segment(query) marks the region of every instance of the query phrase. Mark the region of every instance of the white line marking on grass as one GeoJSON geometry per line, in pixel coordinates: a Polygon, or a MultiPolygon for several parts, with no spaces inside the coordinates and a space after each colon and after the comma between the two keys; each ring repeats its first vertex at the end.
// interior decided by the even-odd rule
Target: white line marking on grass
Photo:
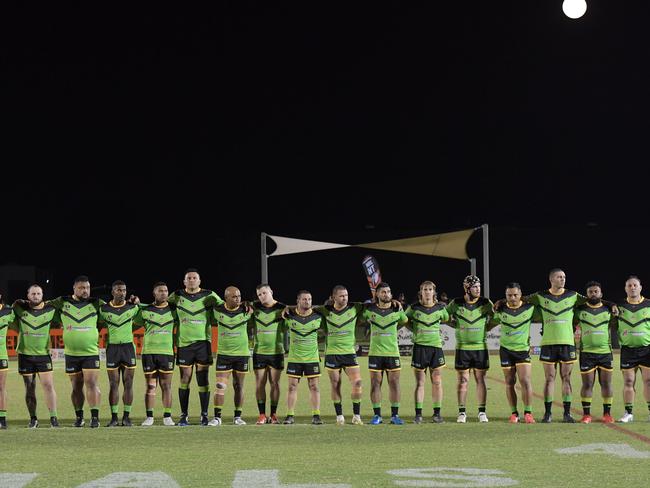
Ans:
{"type": "Polygon", "coordinates": [[[351,488],[350,484],[281,484],[279,478],[279,470],[242,470],[236,472],[234,480],[232,484],[232,488],[351,488]]]}
{"type": "Polygon", "coordinates": [[[510,486],[517,485],[518,481],[507,477],[493,476],[505,474],[503,471],[494,469],[462,468],[454,468],[439,467],[435,468],[426,468],[400,469],[387,471],[387,473],[396,476],[415,478],[421,479],[401,480],[395,480],[394,483],[399,486],[422,487],[489,487],[510,486]],[[460,474],[448,474],[450,473],[462,473],[460,474]]]}
{"type": "Polygon", "coordinates": [[[594,443],[572,447],[559,449],[555,449],[555,452],[562,454],[601,454],[612,455],[624,458],[650,458],[650,452],[637,450],[627,444],[594,443]]]}
{"type": "Polygon", "coordinates": [[[106,476],[106,477],[88,482],[78,486],[77,488],[180,488],[173,478],[162,472],[117,472],[106,476]]]}
{"type": "Polygon", "coordinates": [[[28,484],[35,478],[38,476],[38,473],[0,473],[0,486],[4,488],[21,488],[28,484]]]}

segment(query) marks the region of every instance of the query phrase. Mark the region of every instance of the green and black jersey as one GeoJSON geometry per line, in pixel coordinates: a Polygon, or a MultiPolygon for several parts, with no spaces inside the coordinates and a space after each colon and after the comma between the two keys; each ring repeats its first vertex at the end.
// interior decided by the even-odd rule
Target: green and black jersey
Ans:
{"type": "Polygon", "coordinates": [[[275,302],[272,306],[267,307],[257,302],[254,307],[254,354],[270,355],[284,354],[284,332],[282,315],[285,305],[275,302]]]}
{"type": "Polygon", "coordinates": [[[175,306],[165,303],[160,305],[153,304],[140,306],[138,315],[134,319],[136,325],[144,326],[144,332],[142,354],[153,354],[174,355],[174,349],[175,341],[174,328],[178,326],[178,317],[175,306]]]}
{"type": "Polygon", "coordinates": [[[285,319],[285,325],[289,334],[289,350],[287,362],[302,363],[320,362],[318,345],[319,331],[324,325],[324,316],[318,312],[313,311],[308,315],[304,316],[299,314],[294,310],[289,312],[285,319]]]}
{"type": "Polygon", "coordinates": [[[170,304],[175,305],[180,323],[178,334],[178,347],[185,347],[199,341],[211,341],[211,328],[213,317],[213,310],[217,305],[221,305],[223,301],[216,293],[210,290],[202,289],[195,293],[188,293],[186,290],[182,289],[171,294],[168,300],[170,304]]]}
{"type": "Polygon", "coordinates": [[[214,309],[214,317],[218,330],[218,348],[217,353],[220,355],[246,357],[250,356],[248,329],[252,328],[253,322],[252,320],[253,314],[247,312],[247,308],[242,305],[233,310],[229,310],[223,303],[214,309]]]}
{"type": "Polygon", "coordinates": [[[332,305],[327,305],[317,308],[317,311],[321,312],[325,318],[326,340],[325,355],[344,355],[356,353],[356,329],[358,320],[362,314],[364,309],[364,304],[360,303],[349,303],[344,309],[338,310],[332,305]]]}
{"type": "Polygon", "coordinates": [[[610,334],[610,327],[613,321],[613,317],[609,308],[601,303],[597,305],[593,305],[586,303],[575,308],[574,325],[579,326],[581,330],[579,349],[582,352],[598,354],[607,354],[612,352],[610,334]]]}
{"type": "Polygon", "coordinates": [[[363,317],[370,327],[370,343],[369,356],[399,357],[398,328],[407,323],[408,319],[404,311],[395,306],[387,308],[381,308],[375,303],[367,304],[363,313],[363,317]]]}
{"type": "Polygon", "coordinates": [[[16,303],[14,306],[14,314],[16,318],[14,328],[18,333],[18,341],[17,352],[25,355],[40,356],[49,354],[50,344],[50,329],[57,316],[57,312],[54,306],[43,303],[33,309],[27,304],[22,304],[16,303]]]}
{"type": "Polygon", "coordinates": [[[490,325],[495,326],[500,326],[500,346],[511,351],[521,352],[522,351],[528,351],[530,347],[530,326],[533,319],[538,317],[535,306],[529,303],[522,303],[517,307],[512,307],[506,303],[503,308],[494,314],[490,325]]]}
{"type": "Polygon", "coordinates": [[[617,319],[618,333],[620,344],[627,347],[641,347],[650,345],[650,301],[642,297],[638,303],[630,303],[627,300],[618,304],[619,315],[617,319]]]}
{"type": "Polygon", "coordinates": [[[492,317],[493,313],[493,305],[491,301],[484,297],[480,297],[470,302],[466,302],[464,298],[460,297],[452,300],[447,307],[447,311],[453,320],[452,326],[455,328],[456,342],[456,349],[467,350],[487,350],[486,336],[487,328],[492,317]]]}
{"type": "Polygon", "coordinates": [[[551,345],[575,345],[573,330],[573,326],[575,307],[586,303],[587,298],[574,291],[564,289],[562,294],[555,294],[548,290],[540,291],[526,297],[527,302],[537,306],[541,315],[542,325],[542,346],[551,345]]]}
{"type": "Polygon", "coordinates": [[[427,307],[418,302],[409,305],[405,313],[409,320],[408,327],[413,331],[412,343],[425,346],[442,347],[442,340],[440,332],[440,325],[449,321],[449,315],[444,304],[437,302],[432,307],[427,307]]]}
{"type": "Polygon", "coordinates": [[[125,302],[119,306],[115,306],[112,301],[101,306],[99,312],[99,321],[100,327],[106,327],[108,332],[108,344],[122,344],[133,343],[133,331],[134,319],[139,312],[139,306],[125,302]]]}
{"type": "Polygon", "coordinates": [[[8,360],[8,355],[6,347],[6,335],[10,325],[14,322],[15,316],[12,308],[3,304],[0,304],[0,360],[8,360]]]}
{"type": "Polygon", "coordinates": [[[75,356],[94,356],[99,354],[98,345],[98,315],[100,307],[106,302],[102,300],[89,297],[88,299],[78,299],[73,296],[63,296],[46,303],[56,308],[63,331],[64,351],[66,355],[75,356]]]}

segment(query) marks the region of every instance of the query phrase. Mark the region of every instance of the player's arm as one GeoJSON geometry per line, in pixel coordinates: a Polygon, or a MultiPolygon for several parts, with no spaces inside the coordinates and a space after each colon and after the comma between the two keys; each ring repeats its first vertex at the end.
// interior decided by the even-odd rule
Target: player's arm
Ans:
{"type": "Polygon", "coordinates": [[[449,327],[456,328],[456,322],[455,315],[458,308],[458,306],[456,302],[456,299],[453,299],[445,308],[446,311],[449,317],[447,324],[449,327]]]}
{"type": "Polygon", "coordinates": [[[501,325],[501,320],[499,311],[491,316],[490,317],[487,324],[486,329],[489,331],[501,325]]]}
{"type": "Polygon", "coordinates": [[[404,312],[408,320],[408,321],[404,326],[408,329],[412,331],[414,327],[413,318],[413,312],[414,314],[412,307],[409,305],[405,311],[406,312],[404,312]]]}

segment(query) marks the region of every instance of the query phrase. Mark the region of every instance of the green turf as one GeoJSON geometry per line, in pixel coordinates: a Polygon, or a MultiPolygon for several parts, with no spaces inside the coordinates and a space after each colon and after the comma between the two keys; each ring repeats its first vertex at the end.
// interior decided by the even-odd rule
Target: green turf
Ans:
{"type": "MultiPolygon", "coordinates": [[[[443,374],[445,391],[443,414],[447,422],[441,425],[410,423],[413,415],[413,377],[409,367],[403,370],[401,415],[409,422],[406,426],[336,426],[329,396],[329,379],[322,377],[322,411],[326,426],[309,426],[308,388],[301,384],[297,409],[298,426],[232,426],[232,389],[228,390],[223,426],[216,428],[193,426],[186,428],[156,426],[148,428],[52,429],[44,427],[34,430],[25,429],[28,419],[23,397],[22,380],[15,371],[17,363],[11,362],[7,388],[9,396],[8,417],[10,429],[0,432],[5,462],[0,472],[40,474],[29,486],[74,487],[119,471],[161,471],[174,478],[180,486],[231,486],[236,472],[246,470],[278,470],[282,484],[345,483],[355,487],[397,486],[394,481],[416,479],[389,475],[388,470],[412,468],[473,468],[502,470],[501,476],[517,480],[520,486],[547,487],[570,486],[574,487],[605,486],[625,480],[627,486],[641,486],[650,467],[650,459],[624,459],[602,454],[560,455],[553,450],[595,443],[626,444],[639,451],[650,451],[650,444],[632,434],[650,437],[650,424],[639,381],[634,422],[618,429],[599,424],[509,425],[506,420],[510,412],[506,404],[500,369],[493,355],[488,394],[489,424],[477,424],[473,382],[468,401],[469,420],[467,425],[456,425],[455,372],[448,367],[443,374]]],[[[63,425],[71,425],[74,415],[69,398],[69,382],[61,370],[62,363],[56,363],[56,385],[59,396],[59,415],[63,425]]],[[[244,418],[253,425],[257,412],[254,395],[253,375],[247,378],[244,418]]],[[[132,418],[139,424],[144,415],[142,372],[138,370],[132,418]]],[[[616,371],[613,415],[618,418],[622,413],[620,372],[616,371]]],[[[362,413],[367,422],[372,412],[368,394],[368,374],[362,357],[365,386],[362,413]]],[[[102,425],[110,417],[107,401],[108,385],[102,369],[102,425]]],[[[422,486],[482,486],[456,480],[444,485],[435,480],[419,478],[422,486]]],[[[543,383],[543,370],[536,361],[533,369],[535,390],[540,393],[543,383]]],[[[198,395],[193,384],[190,407],[193,422],[198,420],[198,395]]],[[[344,412],[349,421],[351,414],[348,385],[344,383],[344,412]]],[[[39,387],[39,418],[47,425],[47,412],[39,387]]],[[[574,372],[574,408],[579,408],[579,374],[574,372]]],[[[598,419],[601,412],[600,395],[596,387],[593,411],[598,419]]],[[[285,414],[286,381],[283,377],[280,416],[285,414]]],[[[540,418],[544,406],[537,397],[534,403],[535,417],[540,418]]],[[[386,416],[390,412],[385,384],[383,408],[386,416]]],[[[424,413],[430,418],[431,404],[428,394],[424,413]]],[[[177,395],[174,391],[174,418],[177,418],[177,395]]],[[[555,419],[561,417],[561,407],[555,406],[555,419]]],[[[159,425],[162,411],[158,407],[155,420],[159,425]]],[[[558,381],[556,397],[561,399],[558,381]]]]}

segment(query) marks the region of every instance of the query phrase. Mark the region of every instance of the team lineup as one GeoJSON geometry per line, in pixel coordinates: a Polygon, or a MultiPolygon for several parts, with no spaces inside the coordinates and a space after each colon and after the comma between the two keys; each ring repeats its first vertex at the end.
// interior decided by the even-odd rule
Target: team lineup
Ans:
{"type": "Polygon", "coordinates": [[[72,384],[71,402],[75,412],[74,427],[84,427],[84,405],[88,402],[91,428],[100,427],[99,331],[107,331],[106,361],[111,418],[106,427],[133,426],[130,416],[137,359],[133,331],[144,328],[141,362],[146,384],[144,426],[153,426],[157,389],[161,390],[164,426],[190,426],[189,410],[192,379],[195,375],[200,407],[200,425],[221,426],[224,402],[231,389],[234,401],[233,424],[243,426],[244,384],[252,361],[258,410],[257,424],[294,424],[299,382],[304,376],[308,385],[312,425],[322,425],[320,389],[321,361],[319,343],[325,343],[324,358],[337,425],[346,424],[341,387],[346,375],[351,389],[352,425],[362,425],[361,406],[363,387],[357,355],[358,342],[369,340],[368,364],[373,415],[369,423],[375,425],[385,423],[381,408],[383,380],[387,378],[391,425],[404,425],[400,412],[400,386],[401,362],[397,331],[404,326],[411,330],[413,346],[411,364],[415,378],[413,423],[422,424],[427,384],[431,384],[432,423],[443,423],[441,369],[446,366],[440,327],[443,323],[455,329],[456,347],[454,362],[458,408],[456,423],[468,422],[467,399],[471,373],[476,387],[477,422],[488,423],[486,374],[490,366],[486,332],[500,326],[500,361],[504,376],[506,398],[512,410],[508,422],[536,423],[532,408],[530,328],[533,321],[542,323],[540,359],[545,375],[543,424],[553,422],[552,407],[557,372],[562,385],[563,423],[575,423],[571,414],[572,394],[571,375],[574,363],[579,363],[581,378],[582,423],[592,423],[591,398],[597,378],[603,399],[602,423],[615,422],[612,414],[614,362],[610,334],[616,332],[621,346],[620,367],[623,377],[623,423],[633,422],[636,373],[640,369],[645,399],[650,411],[650,304],[642,295],[640,278],[631,275],[625,282],[626,300],[616,303],[604,300],[601,285],[594,281],[586,283],[584,294],[565,289],[566,275],[560,268],[549,271],[549,289],[524,296],[518,283],[507,283],[504,297],[494,303],[481,295],[481,280],[471,274],[462,281],[464,295],[447,303],[438,301],[434,282],[421,282],[417,301],[405,308],[393,297],[388,283],[378,283],[372,300],[362,303],[350,302],[346,287],[337,284],[325,305],[314,305],[309,290],[298,291],[295,305],[277,303],[268,284],[257,285],[255,302],[243,301],[239,288],[227,286],[222,297],[202,287],[199,272],[192,268],[184,274],[183,288],[170,294],[167,284],[159,281],[153,285],[153,302],[147,305],[128,293],[124,281],[114,281],[109,303],[90,296],[90,279],[84,275],[74,279],[72,295],[44,301],[42,288],[37,283],[28,288],[26,298],[0,307],[0,428],[7,429],[7,397],[6,382],[9,365],[6,343],[7,330],[15,330],[18,336],[18,371],[23,378],[30,428],[40,426],[36,413],[36,375],[41,383],[52,427],[59,427],[50,345],[50,328],[62,327],[66,372],[72,384]],[[172,375],[177,364],[180,372],[178,422],[172,419],[172,375]],[[285,418],[278,417],[285,360],[287,381],[285,418]],[[218,347],[215,362],[210,343],[214,326],[218,332],[218,347]],[[210,395],[210,366],[215,363],[215,394],[210,395]],[[519,380],[524,412],[520,415],[516,384],[519,380]],[[210,398],[213,402],[213,415],[209,414],[210,398]]]}

